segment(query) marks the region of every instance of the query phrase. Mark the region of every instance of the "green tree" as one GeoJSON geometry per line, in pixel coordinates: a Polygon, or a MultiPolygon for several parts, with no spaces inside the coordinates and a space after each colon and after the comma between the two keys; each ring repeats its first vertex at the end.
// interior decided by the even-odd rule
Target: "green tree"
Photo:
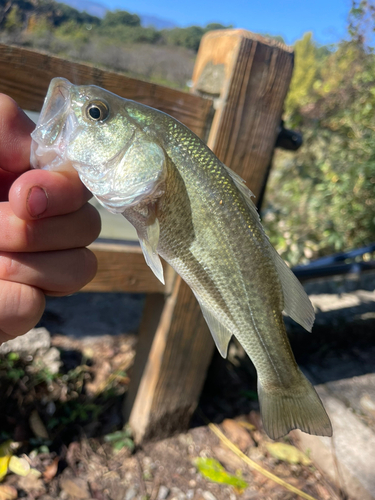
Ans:
{"type": "Polygon", "coordinates": [[[289,120],[298,121],[298,113],[300,108],[309,103],[311,103],[314,97],[313,87],[319,76],[319,73],[327,53],[322,52],[315,43],[311,31],[304,35],[302,39],[296,42],[294,46],[295,66],[289,90],[285,104],[285,110],[289,120]]]}
{"type": "Polygon", "coordinates": [[[176,28],[168,30],[163,30],[163,37],[168,45],[181,46],[192,50],[197,51],[199,47],[200,41],[205,32],[204,28],[197,26],[193,26],[186,28],[176,28]]]}
{"type": "Polygon", "coordinates": [[[161,32],[163,41],[169,45],[180,46],[190,49],[197,52],[200,44],[201,39],[206,32],[220,29],[227,29],[232,28],[232,25],[228,26],[223,25],[218,23],[209,23],[205,28],[198,26],[192,26],[185,28],[180,28],[166,29],[161,32]]]}
{"type": "Polygon", "coordinates": [[[125,26],[139,27],[141,24],[139,16],[135,14],[130,14],[129,12],[118,10],[113,11],[107,11],[105,16],[101,24],[104,29],[111,28],[115,27],[120,25],[125,26]]]}

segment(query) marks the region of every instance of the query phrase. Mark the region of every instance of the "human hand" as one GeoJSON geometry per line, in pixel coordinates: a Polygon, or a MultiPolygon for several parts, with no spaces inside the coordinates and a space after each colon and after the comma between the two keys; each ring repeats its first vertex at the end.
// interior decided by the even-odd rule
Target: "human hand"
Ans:
{"type": "Polygon", "coordinates": [[[91,195],[81,182],[75,171],[56,172],[41,170],[31,170],[29,161],[31,140],[30,135],[35,125],[23,112],[12,99],[0,93],[0,313],[0,343],[26,332],[38,322],[44,310],[45,304],[45,294],[61,296],[70,294],[79,290],[95,276],[97,265],[95,255],[84,247],[91,243],[99,234],[101,224],[99,215],[95,208],[87,203],[91,195]]]}

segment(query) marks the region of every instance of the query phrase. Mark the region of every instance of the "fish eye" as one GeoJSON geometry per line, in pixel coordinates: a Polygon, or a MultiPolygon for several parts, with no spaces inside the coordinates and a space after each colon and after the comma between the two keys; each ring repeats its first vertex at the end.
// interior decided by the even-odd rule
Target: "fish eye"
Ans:
{"type": "Polygon", "coordinates": [[[86,115],[91,121],[98,122],[102,122],[108,117],[109,113],[109,109],[108,105],[104,102],[103,101],[95,100],[96,101],[91,101],[86,108],[86,115]]]}

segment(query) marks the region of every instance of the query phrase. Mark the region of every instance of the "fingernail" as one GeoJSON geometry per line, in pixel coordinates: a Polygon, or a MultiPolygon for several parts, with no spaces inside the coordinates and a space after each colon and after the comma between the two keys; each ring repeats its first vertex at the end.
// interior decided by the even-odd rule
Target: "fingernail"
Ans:
{"type": "Polygon", "coordinates": [[[35,218],[40,216],[46,211],[48,204],[48,197],[46,191],[42,188],[38,186],[30,188],[27,198],[27,209],[30,215],[35,218]]]}

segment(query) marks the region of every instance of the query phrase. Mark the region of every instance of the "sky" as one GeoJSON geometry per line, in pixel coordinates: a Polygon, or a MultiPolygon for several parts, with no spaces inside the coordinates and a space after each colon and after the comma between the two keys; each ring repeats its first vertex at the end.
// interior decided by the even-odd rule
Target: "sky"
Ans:
{"type": "Polygon", "coordinates": [[[292,44],[308,31],[312,31],[317,42],[323,44],[330,44],[336,42],[345,36],[347,16],[351,6],[351,0],[228,0],[160,0],[156,1],[148,0],[95,0],[111,10],[118,9],[134,13],[151,15],[175,22],[177,26],[205,25],[211,22],[218,22],[225,25],[232,24],[237,28],[244,28],[254,32],[282,36],[287,44],[292,44]]]}

